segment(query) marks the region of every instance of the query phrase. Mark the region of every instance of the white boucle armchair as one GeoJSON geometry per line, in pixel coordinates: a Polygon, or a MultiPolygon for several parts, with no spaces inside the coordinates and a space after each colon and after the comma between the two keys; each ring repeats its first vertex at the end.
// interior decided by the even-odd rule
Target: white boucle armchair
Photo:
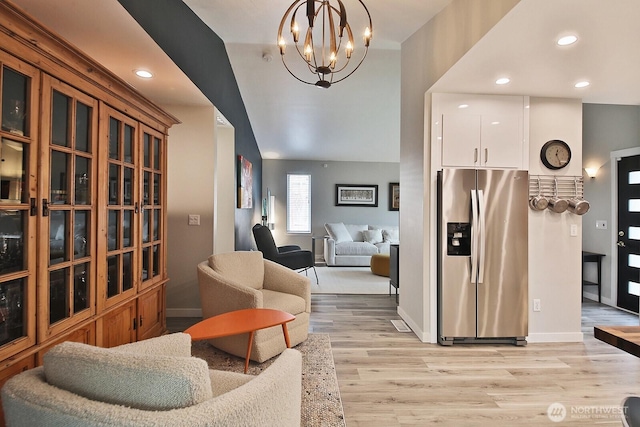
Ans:
{"type": "Polygon", "coordinates": [[[9,380],[2,389],[2,401],[7,427],[54,426],[67,427],[106,426],[194,426],[299,426],[301,411],[301,355],[297,350],[288,349],[258,376],[213,370],[209,370],[205,361],[191,356],[191,340],[189,334],[177,333],[109,349],[101,348],[67,341],[54,347],[45,355],[43,366],[20,373],[9,380]]]}

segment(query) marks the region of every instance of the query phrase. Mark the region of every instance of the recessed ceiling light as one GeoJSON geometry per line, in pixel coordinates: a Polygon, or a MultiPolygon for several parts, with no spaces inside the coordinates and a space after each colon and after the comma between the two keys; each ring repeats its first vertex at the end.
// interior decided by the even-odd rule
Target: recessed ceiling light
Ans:
{"type": "Polygon", "coordinates": [[[134,72],[137,76],[143,78],[148,79],[153,77],[153,75],[150,71],[141,69],[138,69],[134,70],[134,72]]]}
{"type": "Polygon", "coordinates": [[[510,79],[506,77],[501,78],[497,79],[495,83],[499,85],[503,85],[509,83],[510,81],[510,79]]]}
{"type": "Polygon", "coordinates": [[[576,42],[577,40],[577,36],[573,35],[567,35],[562,37],[561,37],[557,40],[557,44],[560,46],[565,46],[570,45],[576,42]]]}
{"type": "Polygon", "coordinates": [[[467,104],[461,104],[457,107],[460,109],[468,108],[470,106],[467,104]]]}
{"type": "Polygon", "coordinates": [[[573,86],[576,88],[582,88],[586,87],[590,85],[590,82],[586,81],[579,81],[573,86]]]}

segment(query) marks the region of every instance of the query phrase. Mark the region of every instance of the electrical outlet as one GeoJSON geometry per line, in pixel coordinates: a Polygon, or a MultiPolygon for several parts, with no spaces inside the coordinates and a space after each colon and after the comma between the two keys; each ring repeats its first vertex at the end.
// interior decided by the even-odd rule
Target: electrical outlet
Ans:
{"type": "Polygon", "coordinates": [[[541,310],[541,300],[539,299],[534,299],[533,302],[533,311],[536,312],[540,312],[541,310]]]}
{"type": "Polygon", "coordinates": [[[189,214],[188,217],[188,225],[199,226],[200,224],[200,215],[194,214],[189,214]]]}

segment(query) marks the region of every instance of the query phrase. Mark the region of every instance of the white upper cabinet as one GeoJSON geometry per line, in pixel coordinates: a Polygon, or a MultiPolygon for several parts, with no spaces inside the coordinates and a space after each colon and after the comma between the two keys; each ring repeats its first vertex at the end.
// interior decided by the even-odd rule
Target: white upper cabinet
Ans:
{"type": "Polygon", "coordinates": [[[432,94],[432,142],[438,145],[440,156],[440,167],[490,168],[507,169],[528,169],[528,97],[515,96],[446,94],[432,94]]]}

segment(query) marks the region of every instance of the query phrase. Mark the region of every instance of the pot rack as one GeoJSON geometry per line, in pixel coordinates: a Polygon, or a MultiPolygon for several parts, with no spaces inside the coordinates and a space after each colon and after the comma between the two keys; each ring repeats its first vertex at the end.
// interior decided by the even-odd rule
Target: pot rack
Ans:
{"type": "Polygon", "coordinates": [[[583,198],[584,196],[584,180],[582,176],[560,176],[538,175],[529,175],[529,185],[528,189],[530,198],[539,194],[547,198],[553,197],[556,193],[556,182],[557,184],[557,197],[564,199],[569,199],[574,197],[583,198]],[[540,181],[540,192],[538,189],[538,178],[540,181]]]}

